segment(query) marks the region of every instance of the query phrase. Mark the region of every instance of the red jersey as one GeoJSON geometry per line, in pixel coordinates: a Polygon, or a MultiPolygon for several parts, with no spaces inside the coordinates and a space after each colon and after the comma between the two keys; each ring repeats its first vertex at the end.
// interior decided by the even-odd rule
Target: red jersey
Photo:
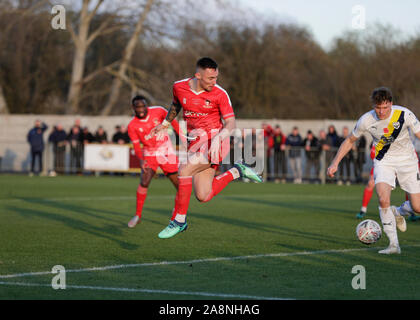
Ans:
{"type": "Polygon", "coordinates": [[[183,117],[187,124],[187,132],[190,132],[195,129],[201,129],[208,133],[215,129],[219,131],[223,128],[222,118],[225,120],[235,116],[233,110],[230,99],[226,91],[216,84],[210,92],[204,91],[196,92],[191,89],[189,85],[190,78],[175,82],[173,86],[173,100],[174,104],[179,104],[183,109],[183,117]]]}
{"type": "MultiPolygon", "coordinates": [[[[168,134],[165,134],[164,140],[157,141],[155,136],[151,137],[150,131],[162,122],[166,117],[168,112],[165,108],[158,106],[147,107],[148,112],[146,118],[142,119],[135,117],[131,120],[128,126],[128,133],[134,147],[137,156],[142,160],[144,156],[152,156],[162,147],[167,148],[167,143],[171,143],[168,134]],[[140,143],[143,144],[144,150],[141,150],[140,143]]],[[[177,120],[173,120],[171,124],[179,136],[179,125],[177,120]]]]}

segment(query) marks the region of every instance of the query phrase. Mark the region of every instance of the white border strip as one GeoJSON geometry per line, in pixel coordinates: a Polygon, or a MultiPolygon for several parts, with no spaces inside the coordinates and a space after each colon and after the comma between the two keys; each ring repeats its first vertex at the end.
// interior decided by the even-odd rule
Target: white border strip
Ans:
{"type": "MultiPolygon", "coordinates": [[[[203,259],[199,259],[183,261],[164,261],[151,263],[129,264],[114,265],[99,267],[95,267],[76,269],[66,269],[66,273],[88,272],[97,271],[103,271],[128,268],[145,267],[155,266],[174,265],[189,264],[210,262],[229,261],[253,259],[261,258],[276,257],[301,256],[304,255],[327,254],[334,253],[344,253],[380,249],[375,247],[370,247],[368,248],[342,249],[338,250],[303,251],[301,252],[279,253],[269,254],[263,254],[243,256],[229,257],[220,257],[203,259]]],[[[0,275],[0,279],[7,279],[31,276],[39,276],[52,274],[51,270],[50,271],[34,272],[23,273],[4,275],[0,275]]]]}

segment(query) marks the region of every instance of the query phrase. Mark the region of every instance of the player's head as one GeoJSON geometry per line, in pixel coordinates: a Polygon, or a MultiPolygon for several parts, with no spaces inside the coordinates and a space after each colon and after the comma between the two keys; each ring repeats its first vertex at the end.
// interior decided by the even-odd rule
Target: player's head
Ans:
{"type": "Polygon", "coordinates": [[[375,89],[374,89],[371,95],[371,100],[373,104],[373,107],[378,118],[381,120],[387,119],[390,115],[392,110],[393,98],[392,93],[390,89],[385,87],[380,87],[375,89]]]}
{"type": "Polygon", "coordinates": [[[211,91],[216,84],[218,75],[218,66],[216,62],[212,59],[207,57],[203,57],[197,61],[195,77],[198,81],[198,85],[200,90],[211,91]]]}
{"type": "Polygon", "coordinates": [[[135,113],[136,117],[141,118],[145,118],[147,115],[148,112],[147,105],[148,107],[147,100],[144,96],[138,95],[132,99],[132,106],[133,110],[135,113]]]}

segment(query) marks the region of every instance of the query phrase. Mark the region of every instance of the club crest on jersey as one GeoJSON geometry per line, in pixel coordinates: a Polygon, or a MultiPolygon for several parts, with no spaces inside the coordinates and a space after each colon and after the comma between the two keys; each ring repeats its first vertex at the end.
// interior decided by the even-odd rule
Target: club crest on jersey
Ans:
{"type": "Polygon", "coordinates": [[[395,130],[398,130],[400,127],[400,122],[395,122],[392,124],[395,130]]]}
{"type": "Polygon", "coordinates": [[[183,98],[183,104],[186,104],[187,103],[187,99],[185,98],[183,98]]]}
{"type": "Polygon", "coordinates": [[[156,118],[152,120],[154,121],[153,122],[155,125],[156,126],[160,124],[159,120],[156,118]]]}
{"type": "Polygon", "coordinates": [[[139,128],[139,131],[142,132],[143,132],[143,128],[139,128]]]}
{"type": "Polygon", "coordinates": [[[211,101],[206,99],[205,102],[206,103],[202,106],[205,108],[213,108],[213,106],[211,102],[211,101]]]}

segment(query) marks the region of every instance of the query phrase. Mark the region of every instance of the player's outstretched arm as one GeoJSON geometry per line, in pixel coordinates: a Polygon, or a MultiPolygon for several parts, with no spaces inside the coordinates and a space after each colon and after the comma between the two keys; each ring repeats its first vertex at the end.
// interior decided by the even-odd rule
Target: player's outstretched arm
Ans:
{"type": "Polygon", "coordinates": [[[346,154],[352,149],[353,145],[357,140],[357,139],[352,133],[341,145],[338,151],[331,164],[328,168],[327,170],[327,174],[329,177],[333,177],[336,172],[337,172],[339,164],[346,154]]]}
{"type": "Polygon", "coordinates": [[[171,123],[176,117],[180,111],[182,106],[178,103],[172,103],[172,104],[164,121],[151,130],[151,135],[152,137],[156,135],[157,136],[157,140],[159,140],[163,138],[164,130],[168,128],[171,123]]]}

